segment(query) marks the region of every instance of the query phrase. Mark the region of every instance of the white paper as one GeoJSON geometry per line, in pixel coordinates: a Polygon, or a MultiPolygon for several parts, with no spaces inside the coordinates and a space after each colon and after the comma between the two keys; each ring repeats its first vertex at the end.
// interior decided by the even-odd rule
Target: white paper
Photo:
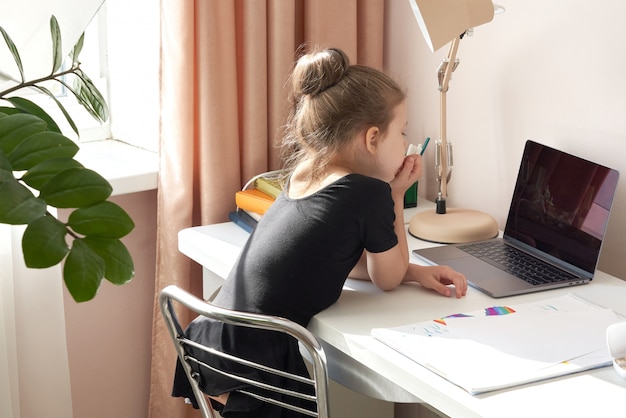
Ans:
{"type": "Polygon", "coordinates": [[[472,393],[476,393],[524,383],[610,364],[611,359],[606,346],[605,336],[606,328],[611,324],[621,320],[613,310],[597,307],[572,294],[534,303],[510,307],[502,306],[489,307],[483,310],[399,327],[372,330],[372,336],[419,363],[472,393]]]}

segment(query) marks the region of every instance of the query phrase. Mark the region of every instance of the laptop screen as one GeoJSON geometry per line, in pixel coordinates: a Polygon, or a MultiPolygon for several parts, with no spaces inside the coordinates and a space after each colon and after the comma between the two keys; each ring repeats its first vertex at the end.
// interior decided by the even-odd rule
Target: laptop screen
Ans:
{"type": "Polygon", "coordinates": [[[527,141],[521,163],[505,228],[505,238],[512,238],[530,247],[538,249],[554,257],[577,267],[593,275],[596,267],[619,175],[617,171],[532,141],[527,141]]]}

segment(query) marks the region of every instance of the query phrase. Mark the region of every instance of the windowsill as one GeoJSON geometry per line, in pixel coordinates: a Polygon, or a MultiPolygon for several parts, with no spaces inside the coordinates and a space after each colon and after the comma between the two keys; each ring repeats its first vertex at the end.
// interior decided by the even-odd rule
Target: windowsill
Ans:
{"type": "Polygon", "coordinates": [[[74,158],[87,168],[95,171],[109,181],[113,188],[113,195],[120,195],[156,189],[159,164],[158,153],[146,150],[115,140],[102,140],[78,143],[80,150],[74,158]]]}

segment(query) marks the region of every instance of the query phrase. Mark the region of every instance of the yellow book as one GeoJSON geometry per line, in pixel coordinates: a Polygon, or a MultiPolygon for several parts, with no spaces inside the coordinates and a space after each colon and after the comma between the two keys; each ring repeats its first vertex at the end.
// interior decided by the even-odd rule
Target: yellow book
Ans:
{"type": "Polygon", "coordinates": [[[247,189],[236,192],[235,198],[237,207],[246,211],[257,213],[263,215],[272,204],[275,199],[271,196],[257,189],[247,189]]]}
{"type": "Polygon", "coordinates": [[[255,188],[271,196],[276,199],[282,190],[282,186],[279,180],[272,178],[262,176],[256,179],[254,184],[255,188]]]}

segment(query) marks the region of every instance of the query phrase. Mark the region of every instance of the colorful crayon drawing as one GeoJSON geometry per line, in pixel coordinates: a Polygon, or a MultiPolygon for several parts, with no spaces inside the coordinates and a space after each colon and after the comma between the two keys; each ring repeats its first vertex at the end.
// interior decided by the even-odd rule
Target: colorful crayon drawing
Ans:
{"type": "MultiPolygon", "coordinates": [[[[437,324],[448,325],[444,323],[446,322],[441,322],[435,319],[436,324],[431,324],[427,324],[421,328],[421,334],[428,337],[438,336],[444,334],[446,334],[450,332],[448,329],[437,324]]],[[[420,332],[420,329],[416,329],[416,331],[420,332]]]]}
{"type": "Polygon", "coordinates": [[[485,308],[485,315],[488,316],[494,316],[505,315],[513,313],[515,313],[515,310],[511,308],[504,306],[495,306],[493,307],[485,308]]]}
{"type": "Polygon", "coordinates": [[[450,318],[457,318],[468,317],[472,317],[472,315],[471,315],[460,313],[456,314],[452,314],[440,319],[435,319],[434,322],[436,322],[440,324],[447,325],[447,324],[445,321],[445,319],[450,318]]]}

